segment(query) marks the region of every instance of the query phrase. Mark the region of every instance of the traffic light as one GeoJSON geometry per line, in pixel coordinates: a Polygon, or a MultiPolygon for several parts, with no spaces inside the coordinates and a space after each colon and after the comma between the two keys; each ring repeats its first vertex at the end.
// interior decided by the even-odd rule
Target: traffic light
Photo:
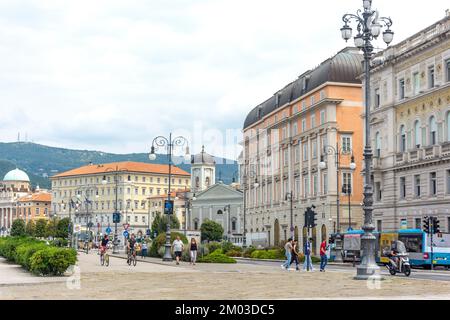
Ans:
{"type": "Polygon", "coordinates": [[[423,225],[423,231],[428,234],[430,233],[430,219],[427,215],[425,218],[424,216],[423,225]]]}
{"type": "Polygon", "coordinates": [[[120,223],[121,217],[120,212],[114,212],[113,215],[113,223],[120,223]]]}
{"type": "Polygon", "coordinates": [[[440,222],[437,217],[433,217],[432,220],[432,230],[433,234],[441,233],[440,232],[440,226],[439,224],[440,222]]]}
{"type": "MultiPolygon", "coordinates": [[[[309,206],[306,210],[305,215],[305,226],[309,228],[313,228],[317,226],[316,222],[317,220],[316,215],[317,217],[317,213],[311,208],[309,206]]],[[[315,208],[314,205],[313,208],[315,208]]]]}
{"type": "Polygon", "coordinates": [[[316,219],[317,213],[315,211],[311,210],[311,228],[313,228],[317,226],[317,222],[316,224],[317,219],[317,217],[316,219]]]}
{"type": "Polygon", "coordinates": [[[308,207],[305,212],[304,214],[305,216],[305,221],[304,226],[308,228],[310,224],[310,212],[311,208],[308,207]]]}

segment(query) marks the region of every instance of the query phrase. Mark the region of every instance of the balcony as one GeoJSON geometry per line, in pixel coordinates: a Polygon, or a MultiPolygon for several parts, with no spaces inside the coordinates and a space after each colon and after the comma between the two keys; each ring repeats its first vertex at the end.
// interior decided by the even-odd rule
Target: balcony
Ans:
{"type": "Polygon", "coordinates": [[[374,157],[373,160],[373,168],[374,170],[378,170],[382,168],[382,160],[378,157],[374,157]]]}
{"type": "Polygon", "coordinates": [[[423,150],[417,149],[415,150],[413,150],[409,152],[409,161],[413,162],[418,161],[419,161],[421,157],[420,156],[420,155],[422,151],[423,150]]]}
{"type": "Polygon", "coordinates": [[[402,153],[397,153],[396,156],[396,162],[397,164],[402,163],[405,161],[405,157],[406,153],[400,152],[402,153]]]}
{"type": "Polygon", "coordinates": [[[450,155],[450,141],[448,142],[444,142],[441,147],[441,151],[442,155],[450,155]]]}
{"type": "Polygon", "coordinates": [[[426,159],[430,159],[434,157],[434,148],[435,150],[434,146],[429,146],[431,147],[425,147],[424,150],[424,158],[426,159]]]}

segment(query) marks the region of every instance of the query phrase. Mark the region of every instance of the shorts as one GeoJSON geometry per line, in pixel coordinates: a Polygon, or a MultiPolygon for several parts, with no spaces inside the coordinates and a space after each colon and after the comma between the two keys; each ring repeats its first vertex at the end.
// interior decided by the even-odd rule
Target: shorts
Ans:
{"type": "Polygon", "coordinates": [[[174,252],[176,257],[181,257],[182,256],[182,252],[180,251],[176,251],[174,252]]]}

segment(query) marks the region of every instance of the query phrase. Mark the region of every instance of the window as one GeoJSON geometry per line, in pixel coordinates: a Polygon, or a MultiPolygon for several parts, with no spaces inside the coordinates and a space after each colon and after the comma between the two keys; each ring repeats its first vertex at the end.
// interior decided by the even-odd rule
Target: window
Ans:
{"type": "Polygon", "coordinates": [[[321,110],[320,113],[320,123],[321,125],[325,124],[326,120],[326,117],[325,110],[321,110]]]}
{"type": "Polygon", "coordinates": [[[320,98],[321,100],[325,99],[325,92],[326,91],[322,90],[320,92],[320,98]]]}
{"type": "Polygon", "coordinates": [[[381,201],[382,199],[381,182],[376,182],[375,185],[375,193],[376,199],[377,201],[381,201]]]}
{"type": "Polygon", "coordinates": [[[415,221],[415,228],[418,229],[422,229],[421,224],[421,220],[420,218],[416,218],[415,221]]]}
{"type": "Polygon", "coordinates": [[[307,161],[309,157],[308,156],[308,143],[306,142],[304,143],[303,144],[303,161],[307,161]]]}
{"type": "Polygon", "coordinates": [[[414,178],[414,195],[416,198],[420,198],[421,194],[421,182],[420,175],[415,175],[414,178]]]}
{"type": "Polygon", "coordinates": [[[343,135],[342,138],[342,151],[345,153],[350,153],[352,149],[352,145],[351,136],[347,135],[343,135]]]}
{"type": "Polygon", "coordinates": [[[306,109],[306,102],[304,99],[301,103],[302,112],[303,111],[306,109]]]}
{"type": "Polygon", "coordinates": [[[377,88],[375,90],[374,98],[375,108],[379,108],[380,106],[380,90],[381,89],[377,88]]]}
{"type": "Polygon", "coordinates": [[[448,112],[447,115],[446,119],[447,129],[447,141],[450,141],[450,112],[448,112]]]}
{"type": "Polygon", "coordinates": [[[381,136],[379,132],[377,132],[375,137],[375,141],[376,147],[375,146],[376,153],[376,157],[380,158],[381,156],[381,136]]]}
{"type": "Polygon", "coordinates": [[[420,121],[418,119],[416,122],[415,120],[414,128],[415,140],[415,144],[416,148],[420,148],[422,138],[421,135],[420,121]]]}
{"type": "Polygon", "coordinates": [[[323,193],[324,195],[328,194],[328,178],[326,173],[324,174],[323,175],[323,179],[322,183],[323,189],[323,193]]]}
{"type": "Polygon", "coordinates": [[[287,129],[288,128],[284,127],[282,129],[282,139],[286,139],[287,137],[287,129]]]}
{"type": "Polygon", "coordinates": [[[405,152],[406,150],[406,136],[405,127],[403,124],[400,128],[400,152],[405,152]]]}
{"type": "Polygon", "coordinates": [[[406,179],[405,177],[401,177],[400,180],[400,197],[401,199],[405,199],[406,197],[406,179]]]}
{"type": "Polygon", "coordinates": [[[400,79],[399,82],[399,97],[400,99],[404,99],[405,97],[405,81],[404,79],[400,79]]]}
{"type": "Polygon", "coordinates": [[[305,132],[307,129],[306,123],[306,119],[302,119],[302,132],[305,132]]]}
{"type": "Polygon", "coordinates": [[[137,222],[138,224],[138,216],[133,217],[136,219],[134,219],[136,224],[137,222]]]}
{"type": "Polygon", "coordinates": [[[450,59],[445,62],[446,74],[446,81],[449,82],[450,82],[450,59]]]}
{"type": "Polygon", "coordinates": [[[420,85],[420,81],[419,72],[417,72],[413,74],[413,94],[416,95],[419,93],[420,85]]]}
{"type": "Polygon", "coordinates": [[[350,193],[351,195],[352,189],[352,174],[350,173],[346,173],[344,172],[342,177],[343,177],[342,181],[342,185],[343,193],[348,195],[350,193]],[[349,191],[351,192],[348,192],[349,191]]]}
{"type": "Polygon", "coordinates": [[[430,173],[430,194],[431,196],[435,196],[437,193],[437,185],[436,172],[432,172],[434,173],[430,173]]]}
{"type": "Polygon", "coordinates": [[[315,101],[315,96],[313,96],[315,95],[311,96],[310,101],[311,101],[311,105],[314,105],[315,101]]]}
{"type": "Polygon", "coordinates": [[[377,220],[377,230],[378,232],[382,232],[382,220],[377,220]]]}
{"type": "Polygon", "coordinates": [[[447,194],[450,194],[450,170],[447,170],[446,172],[447,190],[447,194]]]}
{"type": "Polygon", "coordinates": [[[292,128],[292,135],[294,136],[298,134],[298,123],[296,122],[294,122],[292,128]]]}
{"type": "Polygon", "coordinates": [[[311,114],[311,128],[315,128],[316,125],[315,120],[316,118],[314,113],[312,116],[311,114]]]}
{"type": "Polygon", "coordinates": [[[284,149],[283,153],[283,157],[284,165],[285,167],[289,165],[289,153],[287,148],[285,149],[284,149]]]}
{"type": "Polygon", "coordinates": [[[317,182],[318,178],[316,173],[314,176],[313,174],[313,196],[317,196],[318,190],[318,180],[317,182]]]}
{"type": "Polygon", "coordinates": [[[304,177],[303,182],[304,182],[303,189],[303,194],[304,198],[307,198],[309,194],[309,179],[308,177],[304,177]]]}
{"type": "Polygon", "coordinates": [[[428,69],[428,85],[429,89],[434,88],[435,84],[435,71],[434,66],[430,66],[428,69]]]}
{"type": "Polygon", "coordinates": [[[295,144],[294,151],[294,161],[295,163],[299,163],[300,161],[300,146],[298,143],[296,146],[295,144]]]}
{"type": "Polygon", "coordinates": [[[317,140],[313,140],[315,141],[312,141],[312,159],[317,159],[317,140]]]}
{"type": "Polygon", "coordinates": [[[435,145],[437,142],[437,128],[436,119],[433,115],[430,119],[430,134],[429,139],[430,145],[435,145]]]}

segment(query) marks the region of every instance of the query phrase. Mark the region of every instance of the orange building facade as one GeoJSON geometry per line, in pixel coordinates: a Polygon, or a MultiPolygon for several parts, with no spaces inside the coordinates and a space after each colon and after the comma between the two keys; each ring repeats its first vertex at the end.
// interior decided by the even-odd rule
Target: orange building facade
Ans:
{"type": "Polygon", "coordinates": [[[244,151],[240,160],[242,183],[245,190],[246,230],[248,238],[266,236],[266,246],[280,245],[292,235],[302,244],[307,236],[313,237],[313,252],[317,254],[321,239],[326,239],[338,229],[337,208],[338,189],[340,194],[339,219],[340,230],[345,231],[350,226],[354,229],[360,227],[362,222],[363,177],[361,173],[363,162],[363,92],[360,78],[361,70],[361,57],[354,48],[346,48],[314,69],[306,72],[266,101],[255,108],[248,115],[244,125],[244,151]],[[304,211],[313,204],[317,213],[317,226],[308,232],[305,224],[304,211]],[[353,155],[356,169],[352,170],[349,166],[353,155]],[[339,155],[339,176],[336,164],[336,155],[339,155]],[[351,187],[350,195],[346,191],[346,185],[351,187]]]}
{"type": "Polygon", "coordinates": [[[26,222],[31,220],[44,219],[49,219],[50,215],[51,205],[51,193],[43,191],[30,194],[22,197],[18,199],[17,203],[16,214],[16,218],[22,219],[26,222]]]}

